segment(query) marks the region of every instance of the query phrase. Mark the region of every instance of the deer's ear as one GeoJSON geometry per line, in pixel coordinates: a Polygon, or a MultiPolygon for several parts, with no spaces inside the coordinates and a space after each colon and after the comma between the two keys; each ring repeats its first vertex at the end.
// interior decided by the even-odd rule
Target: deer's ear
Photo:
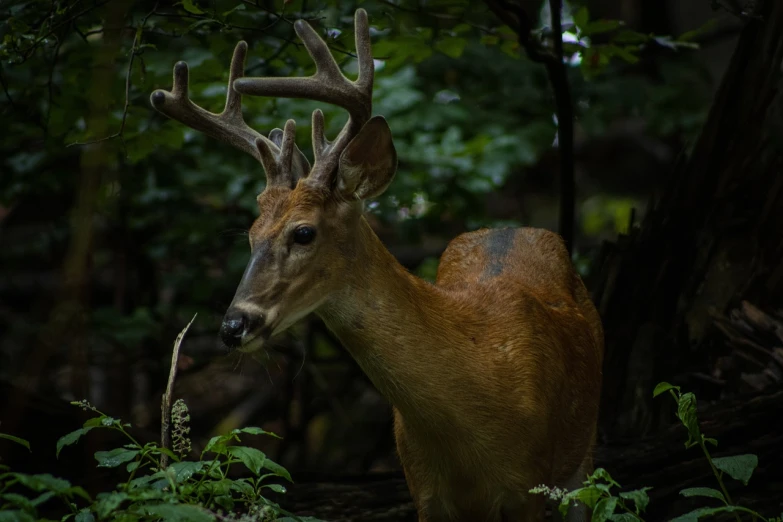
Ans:
{"type": "Polygon", "coordinates": [[[389,126],[383,116],[375,116],[369,120],[347,146],[340,156],[337,186],[337,190],[348,199],[366,199],[378,196],[385,191],[393,179],[397,166],[397,157],[389,126]]]}

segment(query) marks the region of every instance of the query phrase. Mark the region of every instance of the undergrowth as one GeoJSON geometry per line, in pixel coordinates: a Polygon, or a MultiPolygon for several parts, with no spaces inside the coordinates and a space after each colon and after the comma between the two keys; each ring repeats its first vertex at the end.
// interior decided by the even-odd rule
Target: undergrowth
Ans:
{"type": "MultiPolygon", "coordinates": [[[[99,493],[94,499],[81,487],[49,474],[32,475],[5,470],[0,476],[0,522],[10,521],[29,522],[39,520],[39,508],[60,502],[62,512],[61,521],[89,522],[97,520],[109,520],[119,522],[168,520],[177,521],[210,522],[215,520],[249,522],[288,521],[316,522],[316,518],[295,516],[263,496],[264,490],[285,493],[285,487],[272,479],[292,481],[288,471],[256,448],[240,445],[245,436],[278,436],[256,427],[236,429],[227,434],[211,438],[197,460],[189,460],[190,446],[187,406],[180,400],[175,403],[173,419],[173,451],[152,442],[141,444],[128,431],[130,425],[103,413],[86,401],[71,403],[97,415],[84,423],[83,427],[60,438],[56,446],[57,455],[93,429],[115,430],[126,437],[128,443],[115,449],[95,452],[97,467],[112,468],[124,467],[128,478],[111,492],[99,493]],[[236,465],[245,466],[252,476],[244,478],[229,478],[229,470],[236,465]],[[173,462],[165,468],[160,465],[164,454],[173,462]],[[29,495],[18,493],[19,485],[27,490],[29,495]]],[[[9,439],[30,448],[25,440],[5,435],[9,439]]]]}
{"type": "MultiPolygon", "coordinates": [[[[744,519],[762,522],[783,522],[783,514],[778,517],[768,518],[751,509],[734,503],[725,485],[726,476],[747,485],[759,461],[755,454],[747,454],[716,458],[711,456],[707,445],[718,446],[717,440],[707,437],[701,432],[697,418],[695,393],[682,393],[680,387],[662,381],[657,385],[653,393],[654,398],[667,393],[674,399],[677,405],[677,417],[687,430],[688,439],[685,443],[686,448],[700,448],[715,477],[719,489],[711,487],[695,487],[683,489],[678,493],[685,497],[700,497],[716,505],[700,507],[675,518],[669,522],[693,522],[724,513],[732,514],[738,522],[744,519]]],[[[583,487],[571,491],[542,485],[530,490],[531,493],[542,494],[559,503],[558,510],[565,517],[569,510],[580,502],[592,509],[592,522],[645,522],[643,515],[649,503],[648,487],[627,491],[615,491],[623,489],[604,468],[597,468],[583,483],[583,487]]]]}

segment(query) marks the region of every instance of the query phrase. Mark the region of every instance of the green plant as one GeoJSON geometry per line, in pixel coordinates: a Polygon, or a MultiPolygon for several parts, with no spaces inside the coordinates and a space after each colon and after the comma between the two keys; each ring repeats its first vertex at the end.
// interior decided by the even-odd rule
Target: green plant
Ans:
{"type": "MultiPolygon", "coordinates": [[[[712,507],[700,507],[675,518],[670,522],[697,522],[700,518],[725,513],[733,513],[739,522],[741,512],[750,515],[754,521],[780,522],[782,517],[766,518],[754,510],[735,504],[729,494],[724,482],[725,474],[747,485],[758,463],[757,455],[747,454],[716,458],[711,456],[706,444],[718,445],[717,440],[707,437],[700,431],[696,411],[696,397],[692,392],[682,393],[680,387],[662,381],[654,388],[653,397],[669,392],[677,404],[677,416],[688,431],[688,439],[685,443],[686,448],[700,447],[711,468],[720,488],[700,487],[687,488],[680,491],[680,495],[687,497],[703,497],[720,501],[723,505],[712,507]]],[[[616,496],[611,488],[622,488],[604,468],[598,468],[584,481],[584,487],[569,491],[557,487],[553,488],[543,485],[530,489],[531,493],[544,494],[559,504],[559,510],[563,517],[576,502],[582,502],[593,510],[592,522],[610,520],[619,522],[644,521],[642,515],[649,504],[648,487],[627,491],[620,491],[616,496]]]]}
{"type": "MultiPolygon", "coordinates": [[[[162,440],[167,441],[170,432],[173,450],[153,442],[142,444],[127,430],[132,426],[102,412],[85,400],[70,403],[96,415],[85,422],[82,427],[61,437],[56,444],[56,457],[66,447],[74,444],[94,429],[112,430],[121,434],[129,442],[123,446],[94,454],[98,467],[117,468],[124,466],[128,478],[113,491],[99,493],[94,500],[82,487],[48,474],[28,474],[11,471],[0,466],[0,522],[11,521],[25,522],[39,520],[39,511],[45,504],[48,512],[53,510],[50,500],[58,500],[65,505],[60,520],[82,522],[105,520],[128,522],[137,521],[176,520],[199,522],[235,520],[245,522],[317,522],[316,518],[293,515],[262,495],[265,490],[285,494],[286,488],[274,479],[293,482],[288,471],[255,448],[239,444],[245,435],[279,436],[256,427],[244,427],[210,439],[196,461],[187,459],[191,452],[189,411],[184,401],[178,400],[171,406],[171,391],[181,342],[193,319],[176,338],[169,382],[163,405],[171,414],[164,416],[162,440]],[[231,478],[229,472],[233,465],[243,465],[250,473],[249,477],[231,478]],[[30,495],[20,494],[29,489],[30,495]]],[[[0,434],[0,438],[11,440],[30,449],[29,442],[15,436],[0,434]]]]}
{"type": "MultiPolygon", "coordinates": [[[[285,486],[268,481],[277,477],[292,482],[287,470],[267,457],[258,449],[237,444],[244,435],[278,436],[255,427],[236,429],[225,435],[216,436],[209,440],[198,460],[189,460],[155,443],[140,444],[128,431],[130,425],[101,412],[85,401],[71,403],[98,415],[84,422],[83,427],[60,438],[56,448],[57,456],[67,446],[72,445],[93,429],[106,429],[118,431],[128,439],[129,443],[118,448],[94,453],[98,467],[114,468],[124,466],[129,476],[114,491],[99,493],[93,500],[83,488],[47,474],[32,475],[7,471],[0,476],[0,520],[38,521],[38,509],[50,500],[60,500],[65,506],[65,512],[61,519],[82,522],[97,520],[132,521],[175,520],[203,521],[224,520],[258,521],[315,521],[309,517],[296,517],[262,495],[264,489],[285,494],[285,486]],[[251,477],[229,478],[229,469],[236,464],[242,465],[250,471],[251,477]],[[21,485],[38,495],[32,498],[10,490],[21,485]],[[160,460],[165,453],[173,463],[161,469],[160,460]]],[[[178,400],[177,407],[179,414],[174,416],[174,430],[180,443],[177,448],[188,448],[187,431],[184,421],[188,416],[184,402],[178,400]]],[[[28,445],[20,438],[3,436],[21,444],[28,445]]]]}

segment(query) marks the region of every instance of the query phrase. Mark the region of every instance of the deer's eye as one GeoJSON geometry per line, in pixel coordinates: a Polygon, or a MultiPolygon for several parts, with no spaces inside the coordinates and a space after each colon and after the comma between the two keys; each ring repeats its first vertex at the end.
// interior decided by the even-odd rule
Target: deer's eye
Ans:
{"type": "Polygon", "coordinates": [[[296,228],[293,233],[293,238],[294,242],[301,245],[305,245],[311,243],[314,239],[316,235],[316,230],[312,227],[303,225],[296,228]]]}

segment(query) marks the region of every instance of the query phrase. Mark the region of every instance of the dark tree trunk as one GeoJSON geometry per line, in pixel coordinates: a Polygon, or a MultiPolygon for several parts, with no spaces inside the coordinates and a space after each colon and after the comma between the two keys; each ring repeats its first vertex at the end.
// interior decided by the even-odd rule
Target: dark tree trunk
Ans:
{"type": "Polygon", "coordinates": [[[696,373],[710,373],[715,358],[721,354],[714,339],[713,314],[722,314],[745,298],[763,308],[779,306],[783,291],[783,177],[780,172],[783,135],[781,82],[783,3],[767,1],[758,7],[759,18],[746,22],[733,58],[713,104],[708,120],[690,157],[679,164],[668,190],[637,232],[609,247],[600,269],[595,298],[604,321],[607,337],[601,425],[605,437],[647,434],[662,419],[659,403],[652,404],[651,390],[659,380],[675,380],[704,399],[727,396],[688,377],[696,373]]]}

